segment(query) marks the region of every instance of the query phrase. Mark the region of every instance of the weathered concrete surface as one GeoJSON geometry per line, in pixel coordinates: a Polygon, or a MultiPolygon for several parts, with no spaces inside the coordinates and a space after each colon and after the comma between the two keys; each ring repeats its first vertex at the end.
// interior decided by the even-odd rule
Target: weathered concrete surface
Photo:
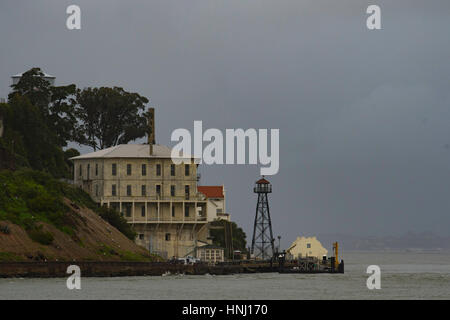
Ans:
{"type": "Polygon", "coordinates": [[[96,262],[0,262],[0,278],[17,277],[39,278],[60,277],[69,277],[66,271],[69,265],[76,265],[80,267],[82,276],[87,277],[108,277],[131,276],[160,276],[169,272],[173,274],[200,275],[208,274],[215,275],[225,275],[241,273],[268,273],[272,272],[293,273],[339,273],[340,271],[315,270],[303,271],[291,269],[297,264],[293,263],[286,263],[283,269],[279,270],[278,264],[262,263],[255,263],[247,262],[219,265],[198,264],[192,265],[175,264],[164,262],[127,262],[113,261],[109,262],[101,261],[96,262]]]}
{"type": "Polygon", "coordinates": [[[209,274],[220,275],[239,273],[270,272],[277,272],[276,268],[271,268],[267,265],[263,265],[248,267],[244,265],[211,266],[204,264],[189,265],[173,264],[162,262],[146,263],[148,262],[119,262],[115,261],[113,262],[0,262],[0,277],[67,277],[66,269],[70,265],[76,265],[80,267],[82,276],[91,277],[139,276],[160,276],[168,272],[173,273],[181,273],[195,275],[209,274]]]}

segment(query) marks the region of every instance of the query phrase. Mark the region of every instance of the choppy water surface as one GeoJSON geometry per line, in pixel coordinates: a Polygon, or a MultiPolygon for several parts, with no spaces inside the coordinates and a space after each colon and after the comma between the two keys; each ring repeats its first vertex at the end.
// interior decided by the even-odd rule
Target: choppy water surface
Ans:
{"type": "Polygon", "coordinates": [[[329,274],[305,275],[271,273],[267,274],[242,274],[226,276],[186,276],[178,275],[159,277],[86,278],[82,278],[82,290],[67,290],[66,279],[0,279],[0,299],[201,299],[365,299],[450,299],[450,253],[430,252],[426,253],[398,252],[377,253],[373,252],[346,252],[343,257],[345,261],[345,274],[329,274]],[[366,286],[366,267],[373,264],[381,267],[381,290],[368,290],[366,286]]]}

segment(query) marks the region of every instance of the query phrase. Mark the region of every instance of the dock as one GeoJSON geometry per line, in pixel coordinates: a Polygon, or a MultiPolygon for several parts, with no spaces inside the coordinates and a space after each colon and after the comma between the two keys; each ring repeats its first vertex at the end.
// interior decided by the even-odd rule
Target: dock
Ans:
{"type": "Polygon", "coordinates": [[[115,261],[111,262],[80,262],[76,261],[70,262],[53,262],[0,262],[0,278],[10,278],[14,277],[31,278],[47,278],[68,277],[67,268],[71,265],[76,265],[80,267],[82,277],[109,277],[132,276],[160,276],[170,274],[199,275],[227,275],[243,273],[269,273],[273,272],[288,273],[344,273],[338,270],[334,270],[324,267],[304,268],[297,262],[285,262],[283,266],[273,263],[268,262],[242,261],[212,265],[201,263],[189,265],[164,262],[119,262],[115,261]]]}

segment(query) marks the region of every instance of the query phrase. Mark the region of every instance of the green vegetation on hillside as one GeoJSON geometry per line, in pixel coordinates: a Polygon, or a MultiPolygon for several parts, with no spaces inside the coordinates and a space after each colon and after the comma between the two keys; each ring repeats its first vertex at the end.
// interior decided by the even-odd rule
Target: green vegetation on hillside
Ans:
{"type": "Polygon", "coordinates": [[[117,211],[112,208],[108,208],[104,206],[102,207],[96,208],[95,211],[106,221],[120,231],[128,238],[132,240],[134,240],[136,236],[136,232],[131,228],[126,219],[123,218],[117,211]]]}
{"type": "Polygon", "coordinates": [[[81,207],[86,207],[96,212],[105,220],[115,227],[130,239],[134,241],[135,233],[126,221],[118,212],[111,209],[99,208],[89,195],[82,190],[66,183],[57,180],[53,178],[48,174],[42,172],[25,169],[12,172],[7,170],[0,171],[0,220],[7,220],[24,228],[33,240],[43,244],[50,244],[53,238],[51,234],[42,230],[39,226],[38,222],[45,222],[54,226],[64,232],[70,235],[74,234],[76,229],[76,225],[70,215],[66,214],[72,210],[64,203],[63,198],[68,198],[77,205],[81,207]]]}

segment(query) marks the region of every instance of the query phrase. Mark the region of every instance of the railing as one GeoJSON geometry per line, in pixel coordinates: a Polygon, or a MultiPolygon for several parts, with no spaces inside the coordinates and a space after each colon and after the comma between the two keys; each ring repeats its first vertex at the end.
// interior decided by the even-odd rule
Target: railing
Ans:
{"type": "Polygon", "coordinates": [[[254,192],[257,193],[271,193],[272,191],[272,186],[268,184],[264,185],[263,184],[259,184],[254,187],[254,192]]]}
{"type": "Polygon", "coordinates": [[[176,223],[191,222],[205,222],[207,221],[206,217],[199,217],[196,219],[193,217],[186,217],[182,218],[176,217],[178,218],[172,217],[173,218],[167,217],[160,217],[159,219],[156,217],[150,217],[146,218],[140,217],[138,219],[134,219],[130,216],[125,216],[126,219],[128,223],[135,223],[139,224],[157,222],[161,222],[165,223],[170,222],[176,223]]]}
{"type": "Polygon", "coordinates": [[[120,196],[117,195],[113,196],[105,196],[103,197],[103,201],[111,201],[134,202],[157,201],[157,200],[164,201],[181,201],[188,200],[193,201],[197,200],[199,202],[205,202],[205,200],[203,200],[197,195],[193,195],[185,196],[187,195],[179,196],[168,196],[170,195],[164,196],[125,196],[127,195],[120,196]]]}

